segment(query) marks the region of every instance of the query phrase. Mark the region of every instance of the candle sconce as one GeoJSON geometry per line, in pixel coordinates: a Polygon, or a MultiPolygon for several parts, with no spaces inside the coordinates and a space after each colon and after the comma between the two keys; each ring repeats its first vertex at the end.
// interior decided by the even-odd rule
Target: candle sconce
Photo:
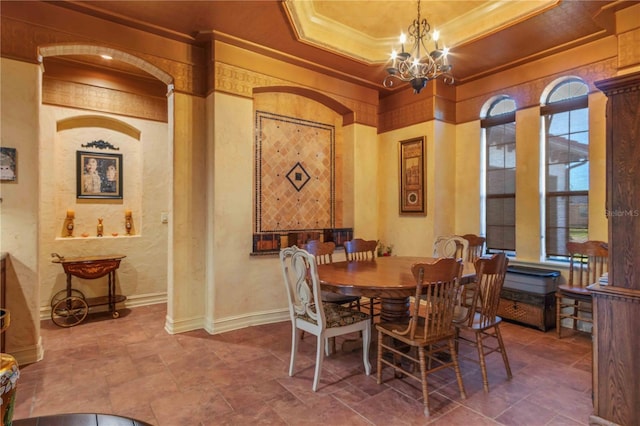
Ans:
{"type": "Polygon", "coordinates": [[[67,210],[66,218],[65,218],[62,232],[62,236],[65,237],[73,237],[74,225],[74,219],[75,215],[73,211],[74,210],[67,210]]]}
{"type": "Polygon", "coordinates": [[[132,214],[131,210],[125,210],[125,223],[126,235],[129,236],[133,234],[134,233],[133,224],[132,214]]]}

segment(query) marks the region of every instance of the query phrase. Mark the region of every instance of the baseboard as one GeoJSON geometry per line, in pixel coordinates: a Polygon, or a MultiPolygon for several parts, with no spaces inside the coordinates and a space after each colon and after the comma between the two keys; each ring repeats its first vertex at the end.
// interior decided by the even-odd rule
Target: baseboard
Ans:
{"type": "Polygon", "coordinates": [[[289,320],[289,309],[279,309],[277,310],[257,312],[244,315],[234,316],[218,319],[211,321],[209,318],[205,323],[205,330],[210,334],[216,334],[224,332],[231,331],[247,327],[280,322],[289,320]]]}
{"type": "Polygon", "coordinates": [[[195,330],[202,329],[204,321],[204,317],[200,316],[184,319],[179,321],[175,321],[167,315],[165,321],[165,331],[170,334],[177,334],[195,330]]]}
{"type": "MultiPolygon", "coordinates": [[[[132,308],[163,303],[167,304],[167,295],[166,291],[161,293],[153,293],[130,296],[122,303],[117,304],[117,309],[126,308],[132,308]]],[[[51,306],[48,305],[40,308],[40,320],[47,320],[51,319],[51,306]]],[[[90,312],[104,312],[108,311],[108,305],[99,305],[101,306],[90,307],[90,312]]]]}
{"type": "Polygon", "coordinates": [[[621,426],[616,423],[607,420],[595,415],[591,415],[589,418],[589,425],[592,426],[621,426]]]}
{"type": "MultiPolygon", "coordinates": [[[[289,320],[289,312],[287,308],[275,310],[251,313],[243,315],[234,316],[213,320],[200,316],[175,321],[167,315],[165,322],[165,331],[170,334],[176,334],[204,328],[209,334],[215,334],[240,329],[246,327],[279,322],[289,320]]],[[[117,308],[132,308],[163,303],[167,304],[167,293],[153,293],[133,296],[129,296],[125,302],[118,304],[117,308]]],[[[40,320],[49,320],[51,313],[51,306],[40,307],[40,320]]],[[[109,309],[107,305],[100,305],[102,306],[91,307],[89,312],[105,312],[109,309]]]]}
{"type": "Polygon", "coordinates": [[[23,348],[19,348],[15,350],[12,349],[9,353],[15,358],[19,366],[23,366],[37,362],[43,359],[44,355],[44,349],[42,343],[42,339],[40,336],[37,344],[28,346],[23,348]]]}

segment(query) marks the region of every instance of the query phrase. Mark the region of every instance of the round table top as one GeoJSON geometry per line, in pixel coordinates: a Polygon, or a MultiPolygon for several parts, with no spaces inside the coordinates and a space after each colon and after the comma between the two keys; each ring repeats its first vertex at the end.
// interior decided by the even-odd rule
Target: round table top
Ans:
{"type": "MultiPolygon", "coordinates": [[[[428,257],[383,256],[371,261],[347,262],[347,261],[318,265],[318,273],[323,290],[330,291],[346,295],[388,298],[404,298],[414,295],[416,283],[411,271],[411,266],[416,263],[432,263],[438,258],[428,257]]],[[[473,263],[465,261],[462,276],[462,283],[467,282],[475,276],[475,269],[473,263]]]]}
{"type": "Polygon", "coordinates": [[[79,426],[151,426],[152,425],[135,419],[106,414],[80,413],[69,413],[67,414],[62,414],[23,419],[13,420],[13,426],[58,426],[60,425],[79,426]]]}

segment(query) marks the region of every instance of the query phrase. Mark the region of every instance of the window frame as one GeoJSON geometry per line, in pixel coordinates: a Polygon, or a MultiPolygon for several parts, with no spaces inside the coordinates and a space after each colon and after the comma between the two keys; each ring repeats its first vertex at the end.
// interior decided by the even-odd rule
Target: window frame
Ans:
{"type": "Polygon", "coordinates": [[[506,193],[489,193],[489,166],[491,159],[489,156],[489,149],[490,145],[489,136],[489,128],[508,125],[513,125],[513,149],[515,152],[516,146],[516,137],[515,133],[516,119],[516,109],[515,100],[508,96],[501,96],[492,100],[488,105],[485,116],[480,122],[483,133],[483,192],[483,229],[486,240],[486,247],[487,253],[494,253],[503,252],[509,256],[515,256],[516,252],[515,241],[515,229],[516,225],[515,221],[516,201],[515,179],[516,167],[504,167],[504,170],[513,170],[513,192],[506,193]],[[513,246],[496,247],[492,247],[492,241],[488,216],[489,204],[491,200],[505,200],[508,199],[513,199],[513,216],[512,225],[506,225],[504,220],[500,226],[504,228],[512,228],[513,242],[513,246]],[[513,103],[513,110],[498,113],[492,116],[492,111],[504,106],[504,102],[509,102],[513,103]]]}
{"type": "MultiPolygon", "coordinates": [[[[573,131],[569,120],[566,137],[569,146],[571,135],[586,132],[587,151],[589,147],[590,124],[588,120],[588,85],[581,79],[573,77],[556,83],[548,93],[546,97],[547,103],[540,108],[543,130],[543,144],[544,150],[541,159],[541,167],[543,190],[541,212],[543,240],[541,259],[549,261],[565,261],[569,259],[566,249],[566,243],[573,240],[570,235],[578,230],[583,230],[585,237],[574,241],[580,241],[588,239],[589,220],[588,215],[589,193],[589,181],[587,180],[587,190],[570,190],[570,180],[566,184],[567,189],[550,191],[548,183],[550,176],[550,165],[563,164],[562,162],[549,163],[549,146],[551,139],[562,135],[550,135],[553,115],[586,109],[587,117],[586,130],[573,131]],[[566,226],[550,226],[550,212],[551,200],[564,199],[566,206],[562,216],[566,221],[566,226]],[[571,198],[578,199],[584,197],[586,200],[586,212],[586,226],[572,226],[578,223],[572,220],[571,198]],[[562,86],[576,82],[580,83],[586,89],[586,93],[566,98],[561,100],[549,101],[562,86]],[[557,242],[561,239],[565,240],[564,245],[556,245],[557,250],[550,250],[549,245],[551,241],[557,242]],[[551,238],[551,228],[556,230],[551,238]],[[564,232],[559,231],[561,228],[564,232]]],[[[590,166],[590,159],[587,153],[587,160],[580,164],[590,166]]],[[[564,164],[569,168],[571,163],[568,159],[564,164]]],[[[566,179],[572,179],[570,173],[566,179]]],[[[558,213],[555,217],[562,217],[558,213]]],[[[557,219],[553,225],[557,225],[557,219]]]]}

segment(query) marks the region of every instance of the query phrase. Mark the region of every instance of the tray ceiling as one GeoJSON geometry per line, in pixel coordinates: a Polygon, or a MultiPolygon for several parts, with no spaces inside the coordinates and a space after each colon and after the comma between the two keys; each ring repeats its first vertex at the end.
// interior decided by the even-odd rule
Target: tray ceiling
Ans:
{"type": "MultiPolygon", "coordinates": [[[[340,0],[178,1],[56,1],[49,4],[74,10],[92,17],[114,22],[194,45],[201,45],[210,41],[213,34],[225,36],[225,40],[250,49],[258,48],[279,54],[287,60],[376,89],[384,96],[399,88],[383,89],[384,65],[392,48],[396,47],[399,33],[406,30],[417,14],[417,1],[340,0]]],[[[505,1],[489,0],[456,1],[422,0],[421,16],[427,19],[432,27],[441,31],[441,41],[450,49],[454,75],[458,83],[474,80],[517,65],[613,34],[613,11],[633,5],[633,1],[582,0],[578,1],[540,0],[505,1]]]]}

